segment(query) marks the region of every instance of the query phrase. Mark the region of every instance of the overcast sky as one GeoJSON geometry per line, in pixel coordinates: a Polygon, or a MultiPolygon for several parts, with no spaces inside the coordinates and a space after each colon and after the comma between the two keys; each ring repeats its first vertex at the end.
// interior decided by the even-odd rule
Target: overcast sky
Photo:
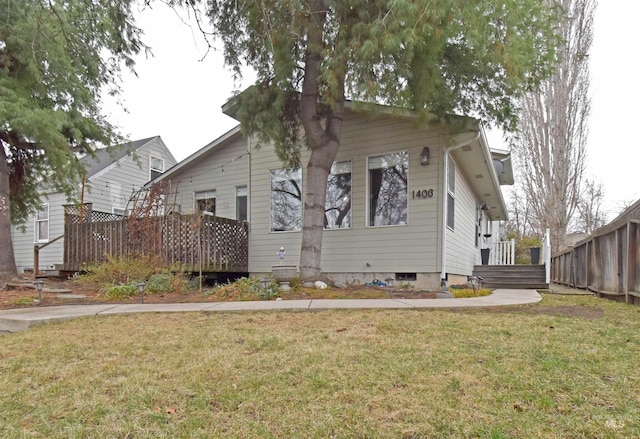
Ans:
{"type": "MultiPolygon", "coordinates": [[[[252,83],[252,76],[239,83],[234,83],[231,73],[224,65],[221,52],[206,52],[206,47],[198,30],[183,23],[172,10],[160,3],[152,10],[147,9],[141,12],[137,21],[145,32],[145,42],[152,47],[153,58],[137,57],[137,75],[125,74],[121,99],[128,110],[126,114],[111,102],[107,102],[107,114],[132,140],[160,135],[179,162],[236,125],[236,121],[221,113],[221,107],[236,89],[243,89],[252,83]]],[[[636,132],[635,127],[638,122],[636,107],[640,99],[640,85],[636,68],[637,45],[640,41],[637,19],[640,15],[640,3],[635,0],[601,0],[596,10],[594,43],[590,56],[592,79],[591,87],[592,103],[588,149],[588,177],[603,181],[605,189],[605,204],[610,220],[619,213],[621,206],[640,199],[640,186],[636,177],[640,172],[640,132],[636,132]]],[[[490,147],[505,148],[499,133],[490,133],[490,147]]]]}

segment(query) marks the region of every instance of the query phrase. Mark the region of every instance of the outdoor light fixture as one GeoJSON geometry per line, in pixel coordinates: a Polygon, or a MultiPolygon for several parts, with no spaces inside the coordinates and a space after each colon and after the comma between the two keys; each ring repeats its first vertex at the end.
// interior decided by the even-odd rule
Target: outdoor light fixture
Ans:
{"type": "Polygon", "coordinates": [[[420,158],[420,164],[424,166],[429,164],[430,150],[428,147],[424,147],[421,153],[420,158]]]}
{"type": "Polygon", "coordinates": [[[135,285],[137,286],[137,290],[140,295],[141,301],[141,303],[144,303],[144,297],[145,283],[143,282],[139,282],[135,285]]]}
{"type": "Polygon", "coordinates": [[[262,278],[260,282],[261,282],[262,287],[264,291],[267,291],[268,288],[270,283],[270,279],[268,278],[262,278]]]}
{"type": "Polygon", "coordinates": [[[44,281],[40,280],[36,280],[38,281],[34,281],[33,284],[36,289],[38,293],[38,298],[40,304],[42,301],[42,292],[44,284],[44,281]]]}

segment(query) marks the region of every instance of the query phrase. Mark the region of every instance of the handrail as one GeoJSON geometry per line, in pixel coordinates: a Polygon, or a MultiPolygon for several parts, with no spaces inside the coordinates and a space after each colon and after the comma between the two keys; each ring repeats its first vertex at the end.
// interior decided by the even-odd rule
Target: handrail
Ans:
{"type": "Polygon", "coordinates": [[[514,265],[515,261],[515,240],[511,240],[507,241],[491,242],[487,244],[490,249],[489,258],[489,265],[514,265]]]}
{"type": "Polygon", "coordinates": [[[65,234],[63,234],[51,240],[46,243],[42,244],[34,244],[34,276],[38,275],[39,271],[39,253],[40,249],[44,248],[63,238],[65,234]]]}

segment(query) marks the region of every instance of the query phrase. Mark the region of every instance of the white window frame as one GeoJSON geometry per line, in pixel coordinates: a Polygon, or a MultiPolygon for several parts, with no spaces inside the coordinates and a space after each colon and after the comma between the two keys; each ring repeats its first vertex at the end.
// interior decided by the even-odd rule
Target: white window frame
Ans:
{"type": "Polygon", "coordinates": [[[164,173],[165,171],[165,160],[162,158],[157,156],[151,155],[150,154],[149,165],[149,179],[151,180],[155,178],[153,176],[154,172],[158,173],[158,176],[164,173]],[[161,163],[161,167],[158,167],[154,168],[154,161],[159,161],[157,162],[161,163]]]}
{"type": "Polygon", "coordinates": [[[112,206],[112,213],[117,215],[126,216],[127,216],[127,212],[125,208],[112,206]]]}
{"type": "Polygon", "coordinates": [[[249,214],[248,207],[248,187],[245,185],[241,186],[236,186],[236,220],[240,220],[239,216],[239,198],[244,196],[245,204],[245,211],[246,217],[243,221],[248,221],[249,217],[248,212],[249,214]]]}
{"type": "Polygon", "coordinates": [[[38,243],[49,242],[50,230],[50,208],[49,203],[43,203],[42,208],[37,211],[34,216],[34,242],[38,243]],[[40,233],[40,224],[46,224],[46,238],[41,238],[40,233]],[[46,218],[40,218],[40,214],[46,210],[46,218]]]}
{"type": "Polygon", "coordinates": [[[447,201],[446,224],[447,228],[453,231],[455,230],[455,192],[456,170],[456,165],[452,157],[449,155],[447,159],[448,160],[447,167],[447,184],[446,191],[447,201]]]}
{"type": "Polygon", "coordinates": [[[216,189],[207,189],[209,190],[198,191],[194,192],[194,212],[201,213],[205,215],[214,216],[216,215],[217,205],[217,193],[216,189]],[[214,205],[214,212],[206,211],[201,212],[198,206],[198,200],[207,200],[209,199],[213,199],[214,205]]]}
{"type": "MultiPolygon", "coordinates": [[[[342,161],[337,161],[333,163],[330,172],[329,179],[330,179],[332,175],[336,175],[349,174],[349,183],[350,185],[348,198],[353,199],[353,166],[351,160],[344,160],[342,161]],[[340,172],[341,169],[347,170],[348,167],[348,172],[340,172]]],[[[348,224],[340,227],[334,226],[335,227],[328,226],[330,227],[325,226],[323,230],[339,230],[352,228],[352,204],[349,208],[349,213],[344,217],[348,219],[348,224]]],[[[325,203],[325,216],[327,208],[334,207],[328,205],[329,199],[328,200],[329,192],[329,180],[327,185],[327,199],[325,203]]],[[[347,199],[344,202],[352,201],[347,199]]]]}
{"type": "Polygon", "coordinates": [[[302,198],[304,193],[303,188],[304,177],[302,168],[277,168],[269,170],[269,206],[270,210],[269,215],[269,223],[268,225],[270,233],[279,233],[300,232],[302,228],[303,203],[302,198]],[[290,180],[294,178],[298,181],[301,198],[300,200],[299,211],[300,216],[297,219],[298,222],[292,228],[289,224],[288,228],[282,229],[274,229],[274,189],[274,178],[277,178],[290,180]],[[282,175],[275,175],[278,173],[282,175]]]}
{"type": "Polygon", "coordinates": [[[408,192],[409,184],[409,165],[410,163],[408,150],[398,150],[372,155],[366,157],[366,162],[365,166],[366,172],[366,204],[365,227],[400,227],[407,226],[409,222],[409,214],[408,210],[409,202],[408,192]],[[407,213],[407,217],[405,222],[401,222],[397,224],[391,224],[375,225],[371,224],[371,200],[370,161],[373,159],[392,155],[395,154],[404,154],[405,156],[407,168],[406,172],[407,176],[406,195],[406,200],[405,198],[407,213]]]}

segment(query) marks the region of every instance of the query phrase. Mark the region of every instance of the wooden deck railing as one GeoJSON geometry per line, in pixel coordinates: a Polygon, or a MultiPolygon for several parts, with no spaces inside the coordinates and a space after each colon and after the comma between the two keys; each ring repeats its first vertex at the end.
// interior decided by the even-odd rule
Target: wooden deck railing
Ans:
{"type": "Polygon", "coordinates": [[[161,256],[167,264],[173,264],[187,271],[220,272],[246,272],[248,268],[248,223],[214,216],[186,215],[174,213],[164,216],[140,218],[125,218],[103,213],[102,221],[90,217],[81,219],[75,214],[67,214],[65,218],[64,261],[64,271],[81,271],[88,265],[103,262],[110,256],[124,256],[142,254],[152,254],[161,256]]]}

